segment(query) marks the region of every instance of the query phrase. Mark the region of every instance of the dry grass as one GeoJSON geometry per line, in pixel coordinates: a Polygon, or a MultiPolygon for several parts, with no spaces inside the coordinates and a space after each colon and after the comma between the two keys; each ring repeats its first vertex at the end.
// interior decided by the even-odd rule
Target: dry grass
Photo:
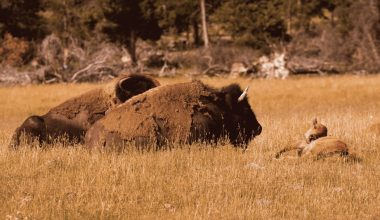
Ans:
{"type": "MultiPolygon", "coordinates": [[[[187,219],[301,219],[380,219],[380,138],[366,131],[369,125],[380,118],[380,76],[357,77],[353,76],[317,78],[297,78],[286,80],[234,80],[244,86],[251,84],[249,99],[264,129],[262,134],[253,141],[245,153],[228,146],[209,148],[202,146],[192,146],[188,149],[145,153],[133,152],[122,154],[88,152],[78,147],[59,147],[45,151],[25,149],[17,152],[10,152],[5,148],[13,130],[27,115],[44,113],[51,107],[68,98],[100,85],[69,85],[35,86],[12,88],[0,88],[0,129],[0,218],[64,219],[162,219],[166,218],[187,219]],[[348,164],[338,160],[315,161],[303,160],[276,160],[272,158],[276,151],[298,139],[315,115],[330,128],[330,133],[343,139],[365,160],[359,164],[348,164]]],[[[220,86],[230,83],[229,79],[203,79],[209,84],[220,86]]],[[[188,80],[188,79],[162,79],[165,84],[188,80]]]]}

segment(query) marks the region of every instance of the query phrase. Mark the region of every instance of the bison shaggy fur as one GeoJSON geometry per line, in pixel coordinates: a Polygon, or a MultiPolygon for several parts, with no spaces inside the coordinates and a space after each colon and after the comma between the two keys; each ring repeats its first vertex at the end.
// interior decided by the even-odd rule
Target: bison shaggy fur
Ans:
{"type": "Polygon", "coordinates": [[[41,116],[31,116],[24,121],[21,126],[16,129],[10,143],[10,148],[16,149],[22,142],[29,143],[37,139],[40,143],[51,143],[60,139],[72,142],[82,142],[85,134],[92,124],[104,117],[109,110],[123,103],[127,100],[136,95],[144,92],[159,85],[157,81],[149,77],[135,74],[132,74],[120,77],[102,88],[95,89],[85,93],[77,97],[72,98],[53,108],[45,114],[41,116]]]}
{"type": "Polygon", "coordinates": [[[185,143],[190,144],[197,141],[213,143],[224,137],[228,138],[232,144],[244,146],[254,137],[260,134],[262,129],[246,98],[238,101],[239,96],[242,94],[242,90],[236,83],[218,90],[205,85],[199,81],[163,86],[156,88],[134,97],[118,107],[109,112],[106,116],[94,124],[87,133],[85,139],[86,146],[90,148],[98,147],[108,149],[124,149],[124,144],[129,143],[135,144],[139,148],[145,149],[148,147],[160,148],[164,146],[170,146],[174,143],[185,143]]]}

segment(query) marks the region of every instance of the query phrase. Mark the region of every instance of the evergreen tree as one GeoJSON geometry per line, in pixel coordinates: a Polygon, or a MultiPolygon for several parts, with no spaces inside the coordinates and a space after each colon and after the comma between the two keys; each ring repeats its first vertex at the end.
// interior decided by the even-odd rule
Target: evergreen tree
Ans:
{"type": "Polygon", "coordinates": [[[40,13],[42,16],[49,32],[57,35],[67,45],[69,37],[73,37],[79,39],[89,39],[93,38],[99,35],[93,33],[97,31],[99,32],[98,27],[101,22],[103,18],[103,11],[97,1],[98,0],[43,0],[44,11],[40,13]]]}
{"type": "MultiPolygon", "coordinates": [[[[201,13],[200,6],[200,2],[196,0],[156,0],[157,9],[157,13],[159,17],[160,21],[160,26],[165,30],[170,33],[179,35],[185,32],[188,36],[193,35],[193,43],[196,45],[200,45],[201,41],[200,34],[201,13]]],[[[223,0],[206,0],[205,3],[206,12],[206,16],[210,15],[222,4],[223,0]]]]}
{"type": "Polygon", "coordinates": [[[158,40],[162,34],[162,30],[159,26],[157,17],[155,15],[156,8],[155,7],[154,0],[130,0],[126,1],[122,0],[101,0],[104,11],[104,15],[108,22],[108,23],[103,30],[111,40],[124,44],[127,48],[133,63],[137,64],[136,47],[136,42],[138,38],[145,40],[158,40]]]}
{"type": "Polygon", "coordinates": [[[176,0],[159,0],[156,2],[157,8],[157,13],[159,17],[159,23],[161,27],[165,30],[170,33],[179,35],[185,31],[189,36],[192,29],[192,31],[194,44],[198,45],[200,44],[199,29],[199,18],[200,10],[198,1],[192,0],[184,0],[180,1],[176,0]]]}
{"type": "Polygon", "coordinates": [[[13,36],[25,38],[29,40],[34,40],[39,39],[44,36],[44,30],[42,27],[42,23],[38,14],[41,9],[41,4],[40,0],[0,0],[0,34],[2,37],[5,33],[9,33],[13,36]]]}
{"type": "MultiPolygon", "coordinates": [[[[294,11],[296,15],[297,19],[297,25],[299,30],[307,32],[311,30],[310,28],[311,20],[316,17],[324,17],[324,10],[327,10],[331,12],[334,11],[334,10],[337,5],[341,0],[293,0],[294,1],[298,1],[292,6],[295,6],[294,11]]],[[[347,0],[343,0],[344,2],[348,2],[347,0]]]]}
{"type": "Polygon", "coordinates": [[[266,48],[267,46],[280,40],[284,40],[287,38],[284,20],[284,0],[274,0],[270,1],[262,0],[228,0],[214,13],[213,20],[218,23],[233,36],[234,39],[239,43],[252,46],[256,48],[266,48]]]}

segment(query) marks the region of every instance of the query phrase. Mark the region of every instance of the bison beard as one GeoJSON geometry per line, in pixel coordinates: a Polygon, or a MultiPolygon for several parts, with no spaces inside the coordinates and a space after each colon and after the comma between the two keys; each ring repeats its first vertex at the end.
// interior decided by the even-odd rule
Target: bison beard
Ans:
{"type": "Polygon", "coordinates": [[[84,135],[91,125],[104,116],[106,112],[136,95],[144,92],[159,85],[157,81],[149,77],[135,74],[131,74],[119,78],[104,88],[96,89],[90,91],[77,97],[68,100],[50,110],[47,114],[40,116],[32,116],[26,119],[20,127],[16,129],[10,143],[10,148],[17,149],[22,142],[29,144],[36,138],[40,143],[52,143],[62,139],[71,142],[83,142],[84,135]]]}
{"type": "Polygon", "coordinates": [[[233,145],[246,147],[252,138],[261,133],[261,127],[254,114],[246,98],[239,102],[238,99],[242,92],[241,88],[235,83],[220,90],[216,90],[209,87],[198,81],[194,81],[189,83],[183,83],[156,88],[134,97],[118,107],[109,112],[106,116],[94,124],[88,131],[85,138],[85,143],[88,148],[115,149],[123,149],[126,144],[130,143],[134,144],[139,148],[145,149],[150,147],[159,148],[165,146],[169,146],[174,143],[183,143],[190,144],[198,141],[211,143],[215,143],[221,138],[227,137],[233,145]]]}

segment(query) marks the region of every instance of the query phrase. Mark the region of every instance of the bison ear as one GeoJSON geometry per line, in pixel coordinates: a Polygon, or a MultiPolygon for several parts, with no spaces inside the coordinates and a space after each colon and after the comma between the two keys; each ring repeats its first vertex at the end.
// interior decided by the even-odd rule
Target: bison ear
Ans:
{"type": "Polygon", "coordinates": [[[236,103],[236,101],[234,102],[234,101],[230,94],[226,93],[228,94],[225,94],[225,101],[227,105],[230,109],[232,109],[234,104],[235,103],[236,103]]]}
{"type": "Polygon", "coordinates": [[[115,87],[116,102],[114,103],[122,103],[129,99],[132,95],[130,91],[129,92],[127,88],[128,86],[128,81],[129,77],[125,77],[125,78],[120,79],[117,83],[115,87]]]}
{"type": "Polygon", "coordinates": [[[120,102],[124,102],[130,98],[134,96],[142,93],[152,88],[159,86],[160,84],[159,82],[147,76],[135,74],[131,74],[121,79],[117,82],[116,89],[116,95],[120,102]]]}
{"type": "Polygon", "coordinates": [[[225,101],[229,108],[232,109],[239,103],[239,100],[240,98],[242,102],[246,97],[246,95],[243,95],[243,97],[238,97],[241,96],[242,96],[242,91],[239,85],[237,84],[231,84],[221,89],[221,93],[224,98],[225,101]]]}
{"type": "Polygon", "coordinates": [[[131,77],[127,76],[129,77],[125,77],[119,80],[117,84],[117,87],[123,91],[129,93],[130,91],[130,87],[129,89],[130,85],[128,84],[130,84],[132,80],[131,81],[131,77]]]}

